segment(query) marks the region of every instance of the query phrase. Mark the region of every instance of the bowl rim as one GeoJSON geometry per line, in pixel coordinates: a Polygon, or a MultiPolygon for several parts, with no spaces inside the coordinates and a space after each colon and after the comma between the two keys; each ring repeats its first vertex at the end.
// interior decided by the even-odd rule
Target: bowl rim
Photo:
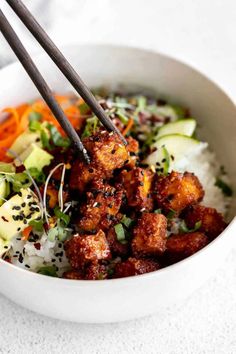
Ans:
{"type": "MultiPolygon", "coordinates": [[[[31,277],[48,282],[52,282],[67,286],[80,287],[85,285],[90,287],[97,286],[105,287],[115,283],[117,284],[122,283],[126,284],[127,282],[140,281],[143,279],[150,279],[174,270],[185,265],[189,261],[193,260],[201,254],[208,252],[209,248],[210,248],[221,240],[226,237],[236,223],[236,216],[234,216],[222,233],[219,235],[212,241],[200,250],[192,255],[178,262],[155,271],[139,275],[121,278],[98,280],[83,280],[69,279],[47,276],[24,269],[8,262],[0,258],[0,265],[2,265],[11,271],[19,272],[26,276],[31,277]]],[[[129,45],[102,43],[96,43],[91,42],[87,43],[71,43],[60,46],[62,51],[71,48],[79,47],[84,48],[89,48],[91,47],[96,48],[109,49],[109,48],[135,51],[139,51],[139,52],[158,56],[165,60],[171,61],[181,65],[194,72],[199,76],[206,80],[216,88],[224,97],[227,100],[235,107],[235,115],[236,113],[236,106],[231,95],[226,93],[213,79],[209,78],[206,74],[201,72],[193,65],[188,63],[183,60],[164,53],[160,51],[153,49],[129,45]]],[[[0,75],[6,71],[6,72],[14,68],[21,68],[21,64],[16,60],[0,69],[0,75]]],[[[36,54],[32,56],[33,60],[39,60],[45,56],[45,53],[36,54]]]]}

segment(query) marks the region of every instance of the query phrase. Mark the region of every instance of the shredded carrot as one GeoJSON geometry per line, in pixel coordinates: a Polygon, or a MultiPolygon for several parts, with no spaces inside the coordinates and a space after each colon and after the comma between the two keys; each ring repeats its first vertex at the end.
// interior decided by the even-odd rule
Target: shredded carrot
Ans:
{"type": "Polygon", "coordinates": [[[22,231],[22,236],[23,234],[22,240],[26,241],[26,239],[27,241],[29,237],[32,230],[32,226],[29,226],[22,231]]]}
{"type": "MultiPolygon", "coordinates": [[[[0,120],[0,161],[9,161],[9,157],[6,156],[6,151],[12,144],[17,137],[28,128],[29,122],[29,117],[32,112],[40,113],[41,117],[41,121],[45,121],[54,125],[59,131],[63,136],[65,133],[56,119],[49,108],[43,100],[39,99],[30,104],[26,103],[20,105],[15,108],[11,107],[5,109],[1,112],[6,112],[9,116],[1,122],[0,120]]],[[[72,95],[55,95],[56,100],[60,105],[74,128],[79,129],[83,123],[78,105],[83,103],[82,99],[75,100],[72,95]]]]}
{"type": "Polygon", "coordinates": [[[132,127],[134,123],[134,121],[131,117],[131,120],[130,118],[125,128],[122,133],[123,136],[126,136],[128,132],[129,132],[132,127]]]}

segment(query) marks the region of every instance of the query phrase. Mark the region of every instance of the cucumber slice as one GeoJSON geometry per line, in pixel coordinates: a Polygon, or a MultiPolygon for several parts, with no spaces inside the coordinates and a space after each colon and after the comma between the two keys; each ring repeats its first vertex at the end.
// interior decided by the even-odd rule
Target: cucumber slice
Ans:
{"type": "Polygon", "coordinates": [[[194,149],[199,146],[199,141],[187,136],[178,134],[169,134],[171,135],[166,135],[158,139],[152,146],[152,148],[156,148],[156,150],[148,156],[144,162],[145,163],[151,166],[152,165],[159,169],[160,172],[165,173],[169,172],[174,169],[174,166],[178,164],[180,160],[186,158],[192,151],[194,149]]]}
{"type": "Polygon", "coordinates": [[[158,139],[163,136],[173,134],[178,134],[185,135],[191,137],[193,134],[196,128],[196,121],[193,119],[183,119],[173,122],[171,122],[162,126],[159,130],[157,135],[157,139],[158,139]]]}

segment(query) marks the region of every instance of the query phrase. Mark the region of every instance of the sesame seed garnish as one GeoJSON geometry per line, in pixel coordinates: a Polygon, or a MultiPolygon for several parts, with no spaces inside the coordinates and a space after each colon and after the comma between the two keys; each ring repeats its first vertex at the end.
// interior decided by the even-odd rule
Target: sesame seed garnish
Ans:
{"type": "Polygon", "coordinates": [[[32,198],[32,195],[28,194],[27,196],[27,200],[28,199],[32,198]]]}
{"type": "Polygon", "coordinates": [[[139,211],[142,212],[143,212],[147,209],[145,208],[143,208],[139,211]]]}
{"type": "Polygon", "coordinates": [[[21,253],[20,252],[18,259],[19,262],[22,263],[23,263],[24,258],[23,257],[21,253]]]}
{"type": "Polygon", "coordinates": [[[99,202],[95,202],[93,205],[93,207],[96,207],[98,203],[99,202]]]}
{"type": "Polygon", "coordinates": [[[26,203],[24,202],[20,205],[24,208],[26,205],[26,203]]]}
{"type": "Polygon", "coordinates": [[[27,268],[29,268],[31,267],[27,264],[25,264],[26,269],[27,268]]]}
{"type": "Polygon", "coordinates": [[[3,216],[1,216],[1,217],[4,222],[8,222],[10,221],[3,216]]]}
{"type": "Polygon", "coordinates": [[[19,226],[17,229],[18,232],[22,230],[21,229],[19,226]]]}
{"type": "Polygon", "coordinates": [[[4,249],[7,249],[8,247],[9,246],[4,246],[4,249]]]}

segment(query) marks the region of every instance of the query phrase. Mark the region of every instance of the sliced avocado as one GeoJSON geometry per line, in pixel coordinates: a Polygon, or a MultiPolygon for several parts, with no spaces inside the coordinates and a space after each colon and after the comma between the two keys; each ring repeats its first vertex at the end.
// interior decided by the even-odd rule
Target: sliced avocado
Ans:
{"type": "Polygon", "coordinates": [[[17,233],[23,231],[29,224],[29,222],[38,218],[42,215],[38,204],[38,200],[30,189],[21,189],[19,193],[15,195],[7,201],[0,207],[0,238],[10,241],[17,233]]]}
{"type": "Polygon", "coordinates": [[[196,120],[192,119],[188,118],[190,119],[183,119],[163,125],[159,130],[157,136],[158,139],[163,136],[173,134],[178,134],[185,135],[190,137],[193,135],[194,131],[196,128],[196,120]]]}
{"type": "Polygon", "coordinates": [[[10,191],[9,183],[6,181],[5,176],[0,174],[0,206],[4,203],[4,199],[7,197],[10,191]]]}
{"type": "MultiPolygon", "coordinates": [[[[38,143],[36,144],[40,147],[42,146],[40,138],[40,132],[34,132],[26,131],[17,137],[17,138],[12,145],[9,150],[14,152],[16,155],[20,155],[21,154],[33,143],[38,143]]],[[[8,151],[7,155],[15,158],[15,156],[9,152],[8,151]]]]}
{"type": "Polygon", "coordinates": [[[146,158],[144,162],[150,165],[154,165],[156,169],[157,168],[161,169],[166,170],[167,152],[170,158],[168,161],[168,171],[172,170],[174,165],[175,165],[183,158],[188,155],[191,151],[197,147],[200,142],[197,140],[190,137],[178,134],[169,134],[171,135],[166,135],[158,139],[150,148],[155,148],[155,151],[146,158]]]}
{"type": "Polygon", "coordinates": [[[35,168],[36,168],[40,171],[41,171],[43,167],[49,165],[51,161],[53,158],[53,156],[35,144],[31,144],[19,157],[18,162],[19,165],[19,160],[22,161],[26,169],[35,168]]]}

